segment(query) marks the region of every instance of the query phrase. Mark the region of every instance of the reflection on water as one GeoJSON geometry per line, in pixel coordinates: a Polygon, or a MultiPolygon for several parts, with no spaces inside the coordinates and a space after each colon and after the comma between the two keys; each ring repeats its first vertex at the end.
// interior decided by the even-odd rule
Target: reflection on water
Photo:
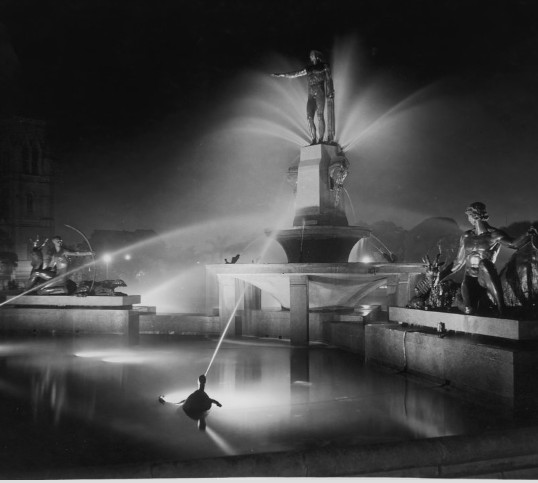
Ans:
{"type": "Polygon", "coordinates": [[[3,339],[0,344],[0,420],[2,424],[0,465],[7,470],[30,469],[184,459],[305,448],[329,444],[354,444],[424,438],[481,431],[491,425],[504,423],[499,416],[454,398],[441,388],[413,383],[401,376],[375,371],[365,366],[356,355],[319,346],[308,349],[292,349],[286,343],[254,340],[227,341],[223,343],[208,375],[206,389],[210,396],[222,403],[222,408],[213,407],[207,418],[206,432],[199,432],[197,426],[176,404],[159,404],[158,395],[163,394],[183,400],[197,388],[198,375],[203,374],[218,341],[201,338],[171,338],[156,336],[142,336],[138,347],[125,347],[120,336],[77,338],[3,339]]]}

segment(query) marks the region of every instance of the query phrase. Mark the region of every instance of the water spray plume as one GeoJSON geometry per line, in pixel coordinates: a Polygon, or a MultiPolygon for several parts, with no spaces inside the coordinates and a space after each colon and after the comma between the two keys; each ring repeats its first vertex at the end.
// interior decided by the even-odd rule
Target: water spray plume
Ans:
{"type": "Polygon", "coordinates": [[[235,306],[223,331],[217,345],[209,364],[204,374],[206,377],[210,369],[220,347],[223,341],[227,331],[231,323],[235,318],[236,311],[237,311],[239,306],[243,299],[245,292],[246,288],[243,288],[237,301],[235,306]]]}
{"type": "Polygon", "coordinates": [[[306,140],[302,137],[291,130],[286,128],[275,121],[261,121],[257,118],[243,116],[245,117],[233,120],[236,121],[223,129],[234,131],[235,127],[235,124],[244,124],[243,132],[246,134],[252,134],[266,137],[269,136],[275,137],[282,141],[286,141],[294,145],[299,146],[306,144],[306,140]]]}
{"type": "Polygon", "coordinates": [[[343,189],[345,193],[349,203],[350,208],[352,212],[352,224],[357,223],[357,218],[353,203],[349,194],[349,193],[345,187],[343,189]]]}

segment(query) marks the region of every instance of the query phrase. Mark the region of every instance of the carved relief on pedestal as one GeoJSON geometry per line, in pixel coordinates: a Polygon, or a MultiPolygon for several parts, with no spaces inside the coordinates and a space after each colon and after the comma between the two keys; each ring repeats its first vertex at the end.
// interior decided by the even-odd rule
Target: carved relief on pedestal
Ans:
{"type": "Polygon", "coordinates": [[[341,193],[343,189],[344,182],[349,172],[349,162],[342,153],[340,153],[332,159],[328,169],[330,182],[330,188],[334,196],[334,205],[338,206],[341,199],[341,193]]]}
{"type": "Polygon", "coordinates": [[[298,170],[298,166],[293,166],[288,169],[287,177],[286,180],[293,190],[293,194],[296,195],[297,191],[298,170]]]}

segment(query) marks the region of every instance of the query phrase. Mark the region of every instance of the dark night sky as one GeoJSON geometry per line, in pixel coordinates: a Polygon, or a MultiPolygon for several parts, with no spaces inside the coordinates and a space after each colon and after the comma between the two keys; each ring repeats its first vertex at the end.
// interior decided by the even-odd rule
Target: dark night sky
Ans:
{"type": "MultiPolygon", "coordinates": [[[[134,0],[0,0],[0,55],[2,112],[50,120],[53,145],[59,165],[57,224],[69,223],[87,230],[151,228],[161,232],[199,222],[236,217],[264,214],[291,200],[290,190],[281,184],[295,151],[283,150],[290,158],[271,162],[262,155],[269,147],[244,137],[225,140],[217,136],[246,91],[253,90],[243,76],[248,72],[267,73],[285,68],[277,60],[284,58],[292,68],[302,67],[312,47],[331,54],[339,40],[353,37],[361,49],[355,60],[361,72],[355,89],[359,96],[374,91],[379,110],[400,106],[381,130],[359,145],[347,186],[359,220],[388,219],[409,229],[427,216],[449,216],[464,224],[463,210],[468,203],[480,199],[490,206],[493,224],[538,218],[537,170],[535,160],[538,153],[538,4],[530,1],[443,1],[333,0],[313,1],[199,0],[192,1],[134,0]],[[238,145],[246,159],[238,159],[238,145]]],[[[260,228],[272,218],[260,215],[260,228]]]]}

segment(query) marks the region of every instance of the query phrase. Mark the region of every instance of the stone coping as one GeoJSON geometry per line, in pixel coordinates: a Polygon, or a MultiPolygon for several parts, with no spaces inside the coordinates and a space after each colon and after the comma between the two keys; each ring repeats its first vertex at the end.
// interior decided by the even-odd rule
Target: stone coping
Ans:
{"type": "Polygon", "coordinates": [[[232,275],[237,274],[332,274],[343,274],[347,275],[354,274],[360,275],[365,274],[384,274],[391,275],[411,273],[417,274],[424,272],[423,264],[417,263],[372,263],[354,262],[352,263],[274,263],[246,264],[239,263],[235,264],[220,264],[206,265],[206,269],[211,273],[232,275]]]}
{"type": "Polygon", "coordinates": [[[389,309],[389,321],[433,328],[437,329],[439,323],[444,323],[446,331],[454,331],[488,336],[514,340],[538,340],[538,321],[532,320],[520,320],[478,316],[436,311],[428,311],[391,306],[389,309]]]}
{"type": "Polygon", "coordinates": [[[7,297],[7,301],[6,306],[13,306],[30,307],[34,306],[45,307],[125,307],[141,303],[141,295],[113,296],[92,296],[82,297],[63,295],[25,295],[17,298],[13,297],[7,297]],[[14,300],[9,299],[14,298],[14,300]]]}
{"type": "Polygon", "coordinates": [[[307,225],[305,226],[298,226],[286,229],[278,230],[274,232],[267,230],[265,231],[268,236],[276,233],[277,238],[291,238],[304,237],[305,239],[314,238],[317,240],[327,238],[325,239],[338,238],[354,238],[358,239],[370,235],[371,230],[365,228],[360,226],[337,226],[315,225],[307,225]]]}
{"type": "Polygon", "coordinates": [[[306,478],[319,477],[400,477],[457,478],[483,476],[491,478],[521,477],[533,480],[538,473],[538,428],[530,426],[525,428],[517,428],[487,432],[482,434],[451,436],[408,441],[346,446],[330,446],[308,450],[254,454],[181,461],[142,462],[130,464],[72,468],[50,468],[45,471],[31,470],[20,470],[9,478],[63,479],[132,478],[229,478],[284,477],[306,478]]]}

